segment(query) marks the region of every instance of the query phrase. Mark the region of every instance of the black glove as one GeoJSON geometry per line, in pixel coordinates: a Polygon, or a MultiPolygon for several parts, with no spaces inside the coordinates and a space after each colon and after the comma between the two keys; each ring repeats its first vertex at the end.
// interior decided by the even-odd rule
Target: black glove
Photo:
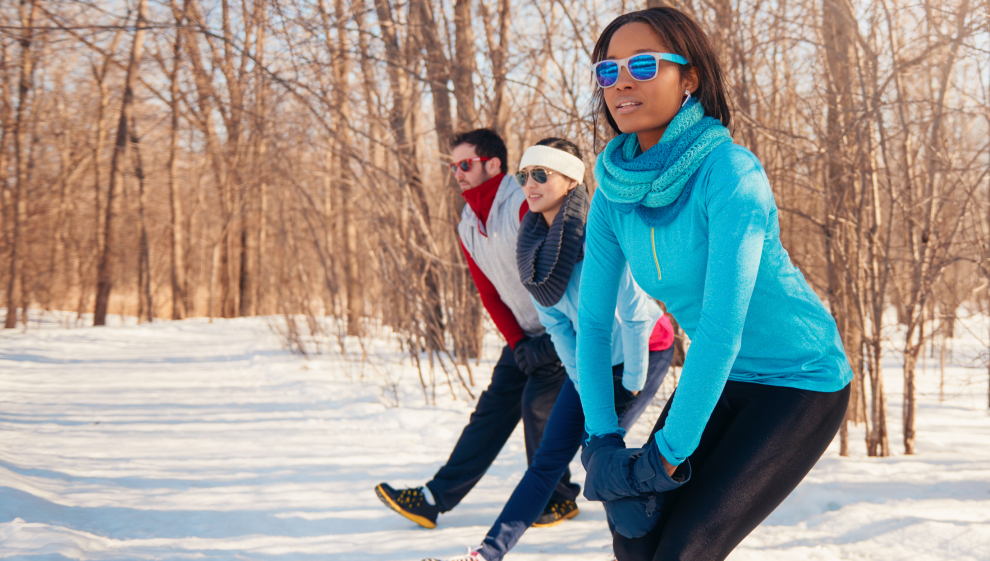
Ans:
{"type": "Polygon", "coordinates": [[[617,375],[613,374],[614,399],[616,414],[621,415],[626,412],[635,400],[638,397],[622,385],[622,375],[621,373],[617,375]]]}
{"type": "Polygon", "coordinates": [[[525,337],[516,344],[513,350],[515,361],[518,367],[528,376],[546,366],[556,363],[559,359],[548,332],[535,337],[525,337]]]}

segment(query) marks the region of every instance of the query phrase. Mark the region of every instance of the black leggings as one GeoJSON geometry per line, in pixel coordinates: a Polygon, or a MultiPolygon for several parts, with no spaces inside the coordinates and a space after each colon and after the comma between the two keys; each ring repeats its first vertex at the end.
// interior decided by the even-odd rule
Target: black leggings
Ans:
{"type": "MultiPolygon", "coordinates": [[[[698,447],[690,457],[692,476],[688,483],[666,494],[662,515],[655,529],[642,538],[628,539],[615,532],[613,546],[618,561],[718,561],[722,560],[790,494],[813,467],[833,439],[845,414],[850,386],[839,391],[826,393],[750,383],[728,381],[704,430],[698,447]]],[[[654,434],[664,426],[675,392],[653,429],[654,434]]]]}

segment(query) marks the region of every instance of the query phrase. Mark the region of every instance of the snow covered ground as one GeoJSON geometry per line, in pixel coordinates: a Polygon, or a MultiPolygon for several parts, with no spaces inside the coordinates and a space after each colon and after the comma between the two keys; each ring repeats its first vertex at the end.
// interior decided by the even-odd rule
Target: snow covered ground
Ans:
{"type": "MultiPolygon", "coordinates": [[[[373,493],[374,485],[385,480],[396,486],[423,484],[446,457],[473,407],[451,371],[456,401],[442,369],[422,365],[426,382],[436,390],[436,404],[425,405],[418,370],[381,336],[362,349],[352,340],[346,358],[335,349],[308,359],[286,352],[265,319],[167,322],[139,325],[125,320],[112,327],[67,329],[50,317],[23,330],[0,332],[0,558],[41,560],[94,559],[416,560],[426,556],[448,556],[480,541],[523,471],[525,459],[521,435],[517,432],[486,477],[456,510],[441,517],[437,530],[423,530],[383,507],[373,493]]],[[[986,405],[986,369],[977,357],[987,351],[966,329],[987,333],[978,319],[967,323],[946,372],[946,400],[939,403],[937,362],[929,358],[921,382],[917,456],[902,456],[900,429],[901,376],[895,353],[888,360],[887,386],[893,458],[865,458],[861,429],[852,431],[852,457],[839,459],[837,441],[796,492],[733,553],[730,560],[990,560],[990,421],[986,405]]],[[[520,561],[570,558],[605,561],[611,549],[601,507],[581,499],[581,515],[555,528],[530,530],[509,557],[520,561]]],[[[660,408],[649,409],[629,440],[641,443],[660,408]]],[[[491,361],[473,367],[475,396],[486,384],[491,361]]],[[[495,357],[498,342],[491,337],[485,355],[495,357]]],[[[571,465],[577,480],[584,479],[579,460],[571,465]]]]}

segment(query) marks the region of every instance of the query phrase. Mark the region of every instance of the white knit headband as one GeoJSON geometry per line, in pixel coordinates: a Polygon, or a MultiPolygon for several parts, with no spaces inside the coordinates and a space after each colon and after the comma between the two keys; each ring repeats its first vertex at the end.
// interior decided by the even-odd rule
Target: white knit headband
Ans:
{"type": "Polygon", "coordinates": [[[542,166],[558,172],[572,179],[583,182],[585,170],[585,164],[581,159],[565,151],[552,147],[540,145],[528,147],[521,160],[519,167],[521,169],[531,166],[542,166]]]}

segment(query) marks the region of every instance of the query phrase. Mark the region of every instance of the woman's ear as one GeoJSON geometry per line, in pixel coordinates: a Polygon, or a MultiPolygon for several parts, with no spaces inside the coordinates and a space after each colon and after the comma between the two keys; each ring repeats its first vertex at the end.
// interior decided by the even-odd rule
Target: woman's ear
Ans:
{"type": "Polygon", "coordinates": [[[700,82],[700,78],[697,67],[691,67],[688,71],[682,78],[682,88],[688,90],[693,94],[698,89],[700,82]]]}
{"type": "Polygon", "coordinates": [[[567,188],[568,193],[569,192],[578,186],[581,183],[578,181],[573,179],[569,179],[569,184],[567,188]]]}

